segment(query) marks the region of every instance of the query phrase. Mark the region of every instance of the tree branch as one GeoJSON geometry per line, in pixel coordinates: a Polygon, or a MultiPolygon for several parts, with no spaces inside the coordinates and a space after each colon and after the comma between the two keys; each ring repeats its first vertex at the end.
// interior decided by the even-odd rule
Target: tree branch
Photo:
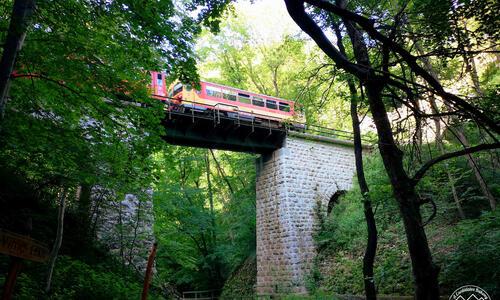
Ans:
{"type": "Polygon", "coordinates": [[[351,62],[337,50],[325,35],[323,31],[309,15],[305,12],[304,1],[302,0],[285,0],[286,7],[290,15],[300,28],[312,38],[316,43],[336,64],[338,66],[346,70],[360,78],[366,78],[368,72],[367,68],[351,62]]]}
{"type": "Polygon", "coordinates": [[[440,162],[448,159],[465,155],[470,154],[481,151],[491,149],[496,149],[500,148],[500,142],[489,144],[483,144],[453,152],[447,153],[430,160],[421,167],[415,174],[412,179],[413,185],[416,185],[423,177],[428,170],[436,164],[440,162]]]}
{"type": "MultiPolygon", "coordinates": [[[[317,28],[317,26],[302,9],[301,17],[310,20],[299,20],[298,22],[292,14],[297,14],[297,12],[291,12],[288,2],[293,2],[296,10],[301,5],[303,6],[304,2],[328,11],[337,15],[344,19],[347,19],[355,22],[366,31],[368,35],[388,46],[393,51],[401,56],[409,65],[413,72],[420,76],[434,89],[436,93],[445,100],[463,109],[469,113],[476,119],[481,121],[498,134],[500,134],[500,127],[497,123],[475,107],[461,98],[451,93],[445,91],[444,87],[428,72],[417,63],[417,57],[414,56],[400,45],[375,29],[374,25],[375,21],[342,8],[330,2],[323,0],[309,0],[299,1],[285,0],[288,9],[291,16],[307,34],[311,30],[307,30],[299,24],[311,21],[317,28]]],[[[313,37],[316,42],[318,41],[313,37]]],[[[321,45],[318,43],[322,49],[321,45]]]]}

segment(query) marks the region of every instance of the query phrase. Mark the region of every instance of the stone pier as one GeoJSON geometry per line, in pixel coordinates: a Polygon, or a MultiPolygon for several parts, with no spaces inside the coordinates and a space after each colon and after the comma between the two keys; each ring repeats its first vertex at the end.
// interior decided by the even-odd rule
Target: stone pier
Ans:
{"type": "Polygon", "coordinates": [[[355,163],[353,147],[348,143],[325,138],[309,139],[306,134],[286,137],[283,147],[269,154],[262,155],[257,164],[256,200],[257,204],[257,282],[256,291],[258,295],[265,295],[283,293],[306,293],[305,279],[309,275],[315,253],[313,234],[317,226],[315,209],[320,202],[324,213],[331,198],[338,191],[345,191],[351,188],[352,180],[355,170],[355,163]]]}

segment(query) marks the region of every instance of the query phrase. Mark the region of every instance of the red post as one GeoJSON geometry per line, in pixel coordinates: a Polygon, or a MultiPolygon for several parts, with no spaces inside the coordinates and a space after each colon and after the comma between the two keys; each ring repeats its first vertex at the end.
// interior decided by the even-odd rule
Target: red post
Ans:
{"type": "Polygon", "coordinates": [[[157,248],[157,242],[155,242],[152,247],[152,249],[148,259],[147,268],[146,270],[144,282],[142,295],[141,300],[147,300],[147,297],[152,275],[152,269],[157,248]]]}
{"type": "Polygon", "coordinates": [[[12,297],[12,293],[13,293],[18,274],[21,268],[22,263],[22,259],[20,258],[11,256],[10,259],[9,271],[5,280],[4,287],[2,295],[2,300],[10,300],[12,297]]]}

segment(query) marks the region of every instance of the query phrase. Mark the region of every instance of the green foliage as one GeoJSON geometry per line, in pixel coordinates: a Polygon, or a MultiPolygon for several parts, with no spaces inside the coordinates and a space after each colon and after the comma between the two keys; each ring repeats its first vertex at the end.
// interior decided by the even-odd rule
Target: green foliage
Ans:
{"type": "MultiPolygon", "coordinates": [[[[491,294],[498,294],[499,271],[498,267],[499,215],[497,211],[482,213],[479,218],[474,218],[478,213],[478,207],[488,209],[487,200],[481,196],[474,178],[466,171],[468,167],[463,157],[436,166],[418,186],[419,193],[432,197],[438,208],[437,216],[426,228],[430,244],[436,260],[441,267],[440,280],[444,295],[448,294],[458,287],[465,284],[476,284],[484,288],[491,294]],[[456,175],[457,188],[463,197],[466,213],[471,219],[463,220],[452,226],[458,218],[451,194],[448,179],[444,174],[446,169],[456,175]]],[[[362,198],[355,182],[354,188],[343,196],[326,219],[323,228],[314,238],[320,250],[309,279],[316,279],[310,287],[312,291],[357,294],[364,293],[362,269],[362,262],[366,240],[366,226],[363,213],[362,198]]],[[[413,293],[411,269],[403,225],[398,214],[398,209],[380,159],[376,154],[365,157],[365,171],[374,207],[378,231],[378,245],[374,271],[376,284],[379,294],[409,295],[413,293]]],[[[431,209],[425,206],[422,211],[424,220],[431,216],[431,209]]],[[[483,171],[488,182],[490,175],[486,167],[483,171]]],[[[477,161],[484,164],[481,158],[485,159],[490,156],[486,154],[477,161]]]]}
{"type": "MultiPolygon", "coordinates": [[[[35,226],[33,236],[50,241],[54,237],[55,196],[62,186],[74,193],[78,185],[95,185],[112,190],[117,198],[126,193],[143,194],[152,184],[155,189],[155,232],[160,245],[156,265],[158,271],[155,283],[171,283],[181,289],[220,287],[229,278],[224,290],[227,295],[242,294],[251,295],[255,276],[255,156],[217,152],[213,156],[205,150],[168,147],[161,142],[163,110],[158,101],[149,98],[147,70],[166,70],[171,76],[186,82],[198,81],[194,53],[196,36],[201,33],[201,24],[222,34],[215,36],[205,33],[198,49],[201,73],[207,80],[297,101],[302,105],[309,122],[349,130],[347,75],[338,71],[324,55],[300,36],[288,36],[269,44],[258,43],[243,18],[227,19],[220,25],[220,16],[230,0],[154,1],[71,1],[40,1],[16,66],[5,118],[0,125],[0,167],[10,171],[0,177],[19,176],[30,185],[18,187],[28,192],[9,199],[2,193],[2,227],[17,217],[32,214],[35,226]]],[[[489,207],[463,157],[434,167],[418,186],[419,193],[431,196],[439,207],[436,218],[427,228],[430,242],[442,267],[441,279],[445,292],[465,283],[477,283],[498,297],[499,233],[498,212],[484,213],[489,207]],[[452,174],[468,219],[457,223],[456,209],[449,186],[448,173],[452,174]]],[[[440,80],[453,86],[462,79],[460,64],[467,58],[449,51],[474,49],[485,39],[494,45],[498,39],[497,4],[493,1],[429,1],[371,1],[349,1],[360,12],[378,19],[381,26],[406,4],[404,31],[394,34],[394,41],[419,41],[424,51],[448,51],[439,57],[429,57],[440,80]]],[[[68,224],[62,250],[66,254],[57,260],[51,295],[44,295],[42,290],[45,266],[30,264],[20,278],[16,296],[21,299],[126,299],[140,295],[141,279],[132,276],[125,266],[109,262],[99,264],[101,252],[92,245],[81,245],[88,228],[81,204],[73,196],[69,199],[68,224]]],[[[355,188],[337,204],[316,238],[320,251],[308,281],[309,288],[319,294],[363,292],[361,263],[366,233],[359,189],[355,188]]],[[[380,294],[408,294],[412,292],[410,267],[403,227],[387,176],[380,159],[370,156],[365,167],[380,233],[375,276],[380,294]]],[[[478,72],[484,94],[477,105],[497,120],[499,75],[497,63],[486,59],[478,72]]],[[[476,155],[486,182],[495,196],[499,196],[498,171],[491,163],[497,152],[476,155]]],[[[13,1],[3,1],[0,5],[0,40],[4,41],[13,1]]],[[[469,124],[464,124],[467,135],[474,144],[484,140],[469,124]]],[[[461,145],[446,131],[446,150],[457,149],[461,145]]],[[[406,71],[391,65],[391,74],[407,78],[406,71]]],[[[473,89],[461,84],[455,89],[469,95],[473,89]]],[[[387,105],[400,107],[401,103],[386,96],[387,105]]],[[[416,161],[407,159],[408,171],[415,171],[416,161]]],[[[380,63],[380,56],[370,50],[374,65],[380,63]]],[[[424,220],[432,214],[426,205],[423,209],[424,220]]],[[[403,130],[400,136],[408,137],[412,132],[403,130]]],[[[429,157],[438,151],[431,147],[429,157]]]]}
{"type": "Polygon", "coordinates": [[[255,252],[255,181],[254,156],[221,152],[214,152],[214,157],[208,150],[181,148],[176,148],[171,152],[157,155],[159,181],[155,188],[155,232],[159,241],[158,276],[164,281],[172,283],[180,289],[211,289],[222,286],[225,279],[250,255],[255,252]],[[207,178],[207,157],[210,165],[209,171],[210,185],[207,178]],[[211,210],[210,201],[212,197],[215,210],[211,210]]]}
{"type": "Polygon", "coordinates": [[[451,231],[450,236],[443,242],[443,246],[453,249],[444,256],[441,278],[442,286],[451,287],[447,292],[451,293],[453,288],[461,285],[465,282],[480,286],[488,292],[492,298],[496,298],[500,296],[500,272],[499,268],[500,264],[500,255],[498,251],[498,245],[500,245],[500,213],[498,209],[492,212],[486,212],[477,219],[460,221],[451,231]]]}
{"type": "MultiPolygon", "coordinates": [[[[150,81],[148,71],[166,69],[174,76],[182,79],[197,80],[195,63],[191,49],[194,38],[201,29],[200,23],[207,17],[212,28],[218,23],[218,18],[229,1],[187,1],[178,7],[168,0],[152,2],[122,1],[39,1],[21,53],[17,61],[5,118],[0,126],[0,160],[2,164],[16,168],[17,172],[34,181],[56,181],[60,182],[96,184],[117,190],[126,184],[129,193],[151,182],[148,158],[160,148],[162,129],[159,123],[164,114],[160,102],[150,98],[147,86],[150,81]],[[143,107],[134,104],[148,105],[143,107]]],[[[3,42],[10,17],[12,1],[3,1],[0,10],[1,37],[3,42]]]]}
{"type": "MultiPolygon", "coordinates": [[[[81,261],[96,261],[93,234],[90,230],[90,205],[73,197],[78,186],[96,186],[111,191],[118,199],[126,193],[144,194],[154,180],[153,173],[155,166],[153,154],[159,151],[168,151],[161,138],[163,131],[160,120],[164,117],[163,107],[159,101],[151,99],[147,85],[150,81],[148,70],[165,70],[174,77],[191,81],[198,80],[192,49],[195,37],[201,30],[202,22],[216,31],[220,15],[229,1],[224,0],[197,0],[178,3],[169,0],[155,1],[71,1],[36,1],[37,7],[16,63],[5,114],[0,123],[0,169],[13,171],[9,175],[19,177],[30,185],[36,194],[47,195],[46,199],[33,198],[26,201],[19,195],[9,198],[1,198],[2,211],[0,222],[2,226],[16,218],[24,220],[33,219],[35,235],[43,236],[45,241],[52,241],[57,193],[63,188],[71,193],[65,231],[78,234],[73,237],[64,236],[62,251],[69,256],[56,265],[51,297],[55,299],[122,299],[141,294],[137,281],[101,267],[87,264],[81,261]],[[77,217],[72,217],[71,210],[76,211],[77,217]]],[[[23,277],[27,285],[21,285],[21,292],[32,298],[43,297],[41,289],[29,286],[42,285],[44,275],[29,274],[23,277]]],[[[3,1],[0,5],[0,40],[4,43],[10,19],[13,1],[3,1]]]]}
{"type": "MultiPolygon", "coordinates": [[[[44,294],[43,289],[43,279],[36,275],[27,273],[24,273],[18,278],[16,299],[112,299],[127,299],[139,297],[142,291],[142,285],[138,278],[118,272],[113,267],[113,265],[100,264],[96,265],[90,265],[67,256],[62,256],[58,258],[55,269],[52,289],[49,295],[44,294]]],[[[37,267],[31,271],[33,272],[37,270],[43,274],[42,268],[37,267]]],[[[153,293],[150,298],[155,299],[160,299],[153,293]]]]}

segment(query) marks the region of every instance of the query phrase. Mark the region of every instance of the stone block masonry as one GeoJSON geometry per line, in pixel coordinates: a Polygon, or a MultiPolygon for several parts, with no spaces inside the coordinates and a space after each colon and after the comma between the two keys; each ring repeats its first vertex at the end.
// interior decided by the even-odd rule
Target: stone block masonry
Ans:
{"type": "Polygon", "coordinates": [[[123,263],[129,266],[136,271],[138,276],[143,276],[146,269],[147,261],[152,246],[155,240],[153,229],[154,219],[152,195],[152,191],[145,191],[140,199],[137,195],[129,194],[124,195],[124,198],[119,197],[112,191],[98,187],[94,187],[92,193],[92,227],[95,228],[95,234],[98,240],[105,245],[108,250],[123,263]]]}
{"type": "Polygon", "coordinates": [[[330,142],[329,143],[288,136],[285,141],[284,146],[270,154],[264,155],[257,161],[256,197],[257,209],[257,277],[256,292],[260,295],[265,295],[283,293],[306,293],[305,281],[310,272],[316,251],[313,239],[313,235],[317,225],[315,214],[317,203],[321,203],[321,208],[325,212],[331,197],[338,191],[344,191],[351,188],[352,180],[355,170],[355,161],[353,147],[345,144],[330,142]]]}

